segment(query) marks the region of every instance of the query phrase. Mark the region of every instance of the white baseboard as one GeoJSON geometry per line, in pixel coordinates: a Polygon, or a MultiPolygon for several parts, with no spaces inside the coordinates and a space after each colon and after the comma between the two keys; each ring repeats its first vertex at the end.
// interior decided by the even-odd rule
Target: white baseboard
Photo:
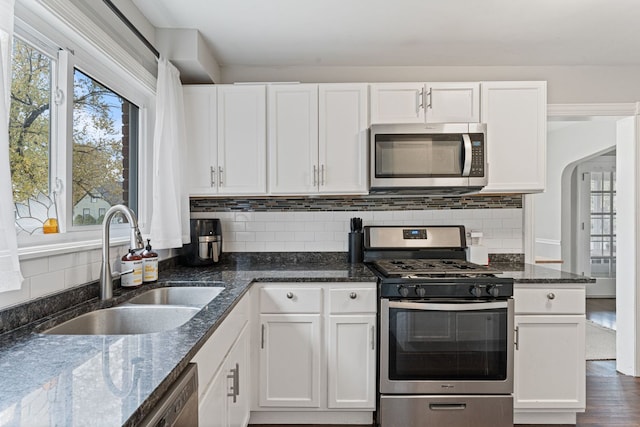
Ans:
{"type": "Polygon", "coordinates": [[[576,412],[518,412],[517,409],[514,413],[514,424],[540,424],[544,425],[559,424],[576,424],[576,419],[577,417],[576,412]]]}

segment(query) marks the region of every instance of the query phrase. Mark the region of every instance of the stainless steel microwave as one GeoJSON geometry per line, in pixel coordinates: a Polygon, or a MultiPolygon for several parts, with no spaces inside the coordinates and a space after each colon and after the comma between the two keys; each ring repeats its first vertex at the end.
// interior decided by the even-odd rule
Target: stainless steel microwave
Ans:
{"type": "Polygon", "coordinates": [[[477,123],[456,123],[452,124],[394,124],[372,125],[370,129],[370,190],[373,194],[377,192],[390,193],[461,194],[475,192],[487,185],[487,154],[486,125],[477,123]]]}

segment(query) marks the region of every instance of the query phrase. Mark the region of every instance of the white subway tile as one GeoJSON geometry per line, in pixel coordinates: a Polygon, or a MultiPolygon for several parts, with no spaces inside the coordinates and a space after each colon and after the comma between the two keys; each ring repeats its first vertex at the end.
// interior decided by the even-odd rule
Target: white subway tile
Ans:
{"type": "Polygon", "coordinates": [[[325,228],[325,223],[321,221],[317,221],[319,222],[307,222],[303,223],[304,225],[304,231],[323,231],[325,228]]]}
{"type": "Polygon", "coordinates": [[[281,252],[285,251],[286,247],[285,246],[285,242],[276,241],[273,241],[269,242],[265,242],[265,251],[272,252],[281,252]]]}
{"type": "Polygon", "coordinates": [[[273,232],[256,232],[255,235],[255,241],[257,242],[261,242],[274,241],[275,239],[275,233],[273,232]]]}
{"type": "Polygon", "coordinates": [[[285,251],[304,251],[305,249],[305,242],[299,241],[295,241],[293,242],[285,242],[285,251]]]}
{"type": "MultiPolygon", "coordinates": [[[[74,287],[94,280],[93,273],[93,269],[91,264],[85,264],[87,265],[78,266],[65,270],[64,275],[65,273],[64,283],[65,281],[65,288],[74,287]]],[[[119,265],[116,271],[121,270],[119,265]]]]}
{"type": "Polygon", "coordinates": [[[36,298],[63,290],[65,287],[65,270],[61,270],[35,276],[30,278],[31,288],[30,298],[36,298]]]}
{"type": "Polygon", "coordinates": [[[314,232],[304,232],[300,231],[302,232],[295,232],[294,235],[294,239],[299,242],[309,241],[313,241],[314,237],[314,232]]]}
{"type": "Polygon", "coordinates": [[[329,232],[322,231],[318,232],[314,233],[313,241],[318,242],[320,242],[333,241],[334,236],[333,232],[329,232]]]}
{"type": "Polygon", "coordinates": [[[349,227],[347,223],[343,222],[340,222],[332,221],[330,222],[325,222],[324,225],[324,231],[328,231],[339,232],[337,231],[345,232],[349,231],[349,227]]]}
{"type": "Polygon", "coordinates": [[[233,232],[242,232],[246,231],[246,227],[247,223],[245,222],[231,222],[233,223],[229,223],[227,232],[228,231],[233,232]]]}
{"type": "Polygon", "coordinates": [[[49,271],[49,257],[43,257],[41,258],[25,260],[20,262],[20,266],[22,274],[25,278],[43,274],[49,271]]]}
{"type": "Polygon", "coordinates": [[[241,252],[246,251],[246,242],[240,242],[232,241],[230,242],[224,239],[223,244],[223,251],[226,252],[241,252]]]}
{"type": "Polygon", "coordinates": [[[265,222],[265,231],[285,231],[286,227],[286,223],[282,222],[265,222]]]}
{"type": "Polygon", "coordinates": [[[254,231],[256,232],[261,231],[265,231],[266,229],[266,222],[259,222],[255,221],[253,222],[247,222],[245,227],[246,231],[254,231]]]}
{"type": "Polygon", "coordinates": [[[312,217],[314,221],[330,221],[334,220],[334,212],[330,211],[325,211],[321,212],[312,212],[312,217]]]}
{"type": "Polygon", "coordinates": [[[261,242],[255,241],[257,242],[246,242],[246,251],[253,252],[264,252],[266,247],[264,241],[259,241],[261,242]]]}
{"type": "Polygon", "coordinates": [[[305,231],[305,226],[306,222],[285,222],[285,231],[301,232],[305,231]]]}
{"type": "Polygon", "coordinates": [[[49,259],[49,271],[54,272],[52,271],[57,271],[66,269],[78,264],[80,263],[74,262],[76,257],[80,255],[79,253],[68,253],[66,254],[50,256],[49,259]]]}
{"type": "Polygon", "coordinates": [[[280,241],[284,242],[289,241],[295,241],[295,236],[294,232],[284,231],[280,232],[275,232],[274,235],[274,240],[276,241],[280,241]]]}
{"type": "Polygon", "coordinates": [[[21,288],[17,290],[9,291],[4,292],[0,293],[0,309],[2,309],[30,301],[30,279],[25,279],[22,284],[21,288]]]}
{"type": "Polygon", "coordinates": [[[238,232],[234,233],[235,237],[234,240],[238,242],[246,242],[255,241],[256,239],[256,233],[254,232],[238,232]]]}
{"type": "Polygon", "coordinates": [[[341,249],[341,245],[339,243],[331,241],[320,241],[318,242],[305,242],[305,251],[329,252],[338,251],[341,249]]]}
{"type": "Polygon", "coordinates": [[[254,216],[253,212],[238,212],[236,213],[235,214],[235,222],[249,222],[254,220],[254,216]]]}
{"type": "Polygon", "coordinates": [[[393,220],[393,211],[374,211],[373,214],[373,220],[377,222],[382,221],[389,221],[393,220]]]}

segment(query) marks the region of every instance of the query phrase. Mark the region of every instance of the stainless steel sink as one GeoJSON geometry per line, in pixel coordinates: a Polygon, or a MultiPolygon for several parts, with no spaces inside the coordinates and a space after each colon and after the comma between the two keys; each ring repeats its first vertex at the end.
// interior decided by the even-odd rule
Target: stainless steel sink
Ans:
{"type": "Polygon", "coordinates": [[[167,305],[197,307],[203,307],[220,294],[225,287],[165,287],[150,290],[139,295],[129,300],[127,304],[167,305]]]}
{"type": "Polygon", "coordinates": [[[193,317],[201,309],[194,307],[163,305],[146,306],[140,305],[124,305],[95,311],[84,314],[45,331],[44,334],[71,335],[120,335],[143,334],[167,331],[181,326],[193,317]]]}

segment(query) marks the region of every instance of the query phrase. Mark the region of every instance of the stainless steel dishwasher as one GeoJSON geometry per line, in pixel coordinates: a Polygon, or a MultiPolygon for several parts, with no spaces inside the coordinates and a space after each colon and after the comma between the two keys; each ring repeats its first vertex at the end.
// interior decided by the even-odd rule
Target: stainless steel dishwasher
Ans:
{"type": "Polygon", "coordinates": [[[194,363],[190,363],[180,377],[175,381],[163,397],[149,415],[140,424],[141,427],[198,427],[198,390],[197,365],[194,363]]]}

